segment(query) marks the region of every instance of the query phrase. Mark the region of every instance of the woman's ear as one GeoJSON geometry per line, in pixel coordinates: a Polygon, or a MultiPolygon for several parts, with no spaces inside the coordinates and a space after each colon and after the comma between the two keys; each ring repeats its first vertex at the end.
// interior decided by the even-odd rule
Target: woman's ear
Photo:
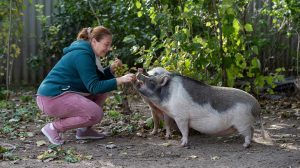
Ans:
{"type": "Polygon", "coordinates": [[[95,45],[97,41],[95,40],[97,39],[93,38],[91,40],[91,44],[95,45]]]}

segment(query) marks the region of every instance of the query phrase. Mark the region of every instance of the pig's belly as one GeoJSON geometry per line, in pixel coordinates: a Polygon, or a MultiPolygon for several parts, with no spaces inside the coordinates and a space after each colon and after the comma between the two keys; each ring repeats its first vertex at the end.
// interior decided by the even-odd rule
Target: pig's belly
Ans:
{"type": "Polygon", "coordinates": [[[219,134],[223,135],[228,134],[235,132],[235,128],[234,130],[232,123],[225,117],[226,118],[215,117],[209,116],[211,117],[201,118],[194,118],[189,120],[189,126],[194,129],[202,133],[211,134],[219,134]]]}
{"type": "Polygon", "coordinates": [[[251,121],[251,113],[249,107],[246,105],[241,103],[237,103],[233,106],[225,110],[220,112],[215,109],[209,104],[200,105],[196,103],[189,99],[186,99],[181,101],[177,101],[174,97],[167,107],[167,111],[171,117],[175,119],[176,122],[179,122],[188,120],[189,127],[190,127],[202,133],[211,134],[222,134],[227,131],[232,132],[236,126],[243,125],[249,125],[251,121]]]}

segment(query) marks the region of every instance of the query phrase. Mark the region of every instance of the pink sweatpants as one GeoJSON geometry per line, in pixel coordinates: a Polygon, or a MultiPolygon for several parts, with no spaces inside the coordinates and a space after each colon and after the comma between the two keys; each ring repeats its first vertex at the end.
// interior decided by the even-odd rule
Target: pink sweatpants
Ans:
{"type": "Polygon", "coordinates": [[[54,127],[60,132],[64,132],[64,131],[76,128],[87,127],[94,125],[100,122],[103,117],[103,113],[102,106],[105,100],[108,96],[108,93],[102,94],[92,95],[85,97],[79,94],[71,92],[67,92],[55,97],[37,96],[37,102],[39,109],[49,116],[57,119],[56,121],[52,122],[54,127]]]}

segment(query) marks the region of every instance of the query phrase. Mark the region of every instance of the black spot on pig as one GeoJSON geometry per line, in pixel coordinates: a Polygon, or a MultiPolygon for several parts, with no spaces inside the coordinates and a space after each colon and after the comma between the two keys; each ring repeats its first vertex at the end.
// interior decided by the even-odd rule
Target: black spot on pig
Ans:
{"type": "Polygon", "coordinates": [[[234,102],[230,101],[225,101],[223,100],[227,100],[225,96],[222,95],[222,90],[220,90],[220,92],[216,94],[216,91],[212,91],[215,89],[213,87],[208,85],[204,83],[193,79],[188,77],[181,76],[184,89],[185,89],[192,98],[195,103],[196,101],[199,105],[210,104],[212,107],[213,108],[219,112],[223,112],[230,108],[234,105],[234,102]]]}

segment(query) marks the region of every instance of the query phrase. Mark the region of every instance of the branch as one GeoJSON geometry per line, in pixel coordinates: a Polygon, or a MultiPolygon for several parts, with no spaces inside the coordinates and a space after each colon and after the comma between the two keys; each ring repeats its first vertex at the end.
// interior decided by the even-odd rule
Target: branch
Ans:
{"type": "Polygon", "coordinates": [[[9,71],[10,69],[10,48],[11,50],[10,43],[11,34],[12,20],[12,0],[10,0],[10,11],[9,26],[8,38],[7,51],[6,73],[6,88],[7,92],[6,96],[6,100],[8,100],[9,96],[9,87],[11,78],[10,75],[9,71]]]}
{"type": "Polygon", "coordinates": [[[96,13],[95,12],[93,7],[90,1],[91,0],[88,0],[89,5],[93,14],[97,20],[99,26],[100,25],[101,25],[100,21],[96,13]]]}
{"type": "Polygon", "coordinates": [[[285,17],[284,19],[281,24],[281,25],[278,30],[277,32],[280,32],[281,30],[286,24],[287,22],[285,17]]]}
{"type": "Polygon", "coordinates": [[[219,42],[220,48],[219,55],[221,60],[222,60],[221,64],[222,72],[222,83],[226,85],[227,85],[226,77],[225,64],[223,53],[223,49],[222,28],[221,17],[220,19],[218,7],[216,1],[217,0],[213,0],[213,4],[216,10],[216,16],[218,21],[219,35],[220,40],[219,42]]]}
{"type": "Polygon", "coordinates": [[[296,53],[297,57],[297,65],[296,63],[297,71],[297,78],[299,74],[299,54],[300,40],[300,35],[298,31],[296,29],[297,37],[298,37],[297,44],[297,55],[296,53]]]}

